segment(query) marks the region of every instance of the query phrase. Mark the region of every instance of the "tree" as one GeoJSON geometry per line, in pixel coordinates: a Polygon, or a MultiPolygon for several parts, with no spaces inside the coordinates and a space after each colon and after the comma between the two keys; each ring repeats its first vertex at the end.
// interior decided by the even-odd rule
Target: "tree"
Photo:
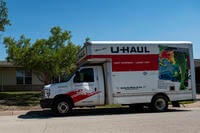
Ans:
{"type": "Polygon", "coordinates": [[[11,25],[10,22],[10,20],[8,18],[8,10],[6,6],[6,2],[5,2],[2,0],[0,0],[0,31],[4,32],[5,30],[5,26],[7,25],[11,25]]]}
{"type": "Polygon", "coordinates": [[[11,37],[5,37],[4,40],[5,48],[6,46],[8,56],[7,57],[7,61],[10,62],[14,63],[14,65],[21,66],[28,70],[32,70],[38,77],[38,78],[46,84],[49,84],[52,77],[54,77],[64,73],[70,74],[76,67],[76,55],[81,46],[79,46],[74,45],[71,41],[71,32],[66,30],[64,31],[59,27],[53,27],[50,31],[51,34],[48,39],[42,39],[36,40],[32,45],[31,42],[31,38],[26,38],[23,34],[18,41],[11,37]]]}
{"type": "Polygon", "coordinates": [[[90,42],[90,38],[88,37],[86,37],[85,42],[86,44],[89,40],[90,42]]]}

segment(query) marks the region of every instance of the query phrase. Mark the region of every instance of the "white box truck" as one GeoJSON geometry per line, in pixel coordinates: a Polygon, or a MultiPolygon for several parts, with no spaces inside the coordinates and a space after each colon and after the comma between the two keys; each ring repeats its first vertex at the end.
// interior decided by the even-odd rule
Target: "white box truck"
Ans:
{"type": "Polygon", "coordinates": [[[145,105],[150,107],[156,111],[163,111],[167,110],[169,100],[174,106],[178,106],[180,101],[192,100],[196,99],[195,79],[194,62],[193,58],[192,43],[185,41],[90,41],[92,42],[87,42],[77,55],[77,62],[78,68],[70,77],[67,82],[46,85],[42,91],[42,95],[43,97],[40,103],[42,108],[51,108],[59,114],[66,114],[70,112],[73,107],[95,106],[100,105],[115,104],[128,105],[135,108],[141,108],[145,105]]]}

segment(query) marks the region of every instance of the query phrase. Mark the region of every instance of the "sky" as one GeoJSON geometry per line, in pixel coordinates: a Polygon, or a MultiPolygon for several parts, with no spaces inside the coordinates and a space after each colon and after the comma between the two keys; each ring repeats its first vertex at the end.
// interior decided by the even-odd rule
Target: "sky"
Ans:
{"type": "MultiPolygon", "coordinates": [[[[193,42],[194,58],[200,58],[200,0],[4,0],[7,4],[9,18],[11,22],[12,26],[6,26],[6,32],[2,33],[2,37],[10,36],[18,39],[23,34],[27,37],[32,39],[33,43],[36,39],[47,38],[50,34],[50,29],[55,26],[59,26],[64,30],[70,30],[72,33],[72,42],[78,45],[82,45],[86,37],[88,37],[93,41],[189,41],[193,42]]],[[[1,37],[0,50],[0,60],[5,60],[7,55],[3,43],[2,45],[3,40],[1,37]]]]}

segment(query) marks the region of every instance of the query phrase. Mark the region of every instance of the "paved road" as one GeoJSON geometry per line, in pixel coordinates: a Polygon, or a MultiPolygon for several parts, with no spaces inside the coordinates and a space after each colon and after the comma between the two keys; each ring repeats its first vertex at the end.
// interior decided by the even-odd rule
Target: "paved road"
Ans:
{"type": "Polygon", "coordinates": [[[155,113],[147,111],[140,113],[134,113],[130,111],[130,110],[126,108],[120,109],[94,109],[88,110],[84,109],[76,110],[72,115],[65,117],[53,117],[50,111],[33,111],[23,115],[17,116],[0,116],[0,133],[41,133],[39,132],[46,133],[65,133],[69,132],[78,133],[138,133],[185,133],[200,133],[200,108],[186,109],[169,110],[169,112],[161,113],[155,113]]]}

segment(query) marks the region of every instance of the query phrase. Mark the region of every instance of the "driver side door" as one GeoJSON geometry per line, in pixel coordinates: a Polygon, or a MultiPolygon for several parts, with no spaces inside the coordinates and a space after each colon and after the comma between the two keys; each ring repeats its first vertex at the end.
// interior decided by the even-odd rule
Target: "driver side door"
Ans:
{"type": "Polygon", "coordinates": [[[99,97],[96,95],[100,92],[98,91],[97,90],[97,82],[95,76],[96,78],[96,68],[91,67],[89,68],[81,68],[76,74],[76,75],[73,80],[74,86],[75,91],[76,91],[75,95],[72,96],[72,98],[75,104],[75,106],[88,106],[97,105],[99,100],[99,97]]]}

